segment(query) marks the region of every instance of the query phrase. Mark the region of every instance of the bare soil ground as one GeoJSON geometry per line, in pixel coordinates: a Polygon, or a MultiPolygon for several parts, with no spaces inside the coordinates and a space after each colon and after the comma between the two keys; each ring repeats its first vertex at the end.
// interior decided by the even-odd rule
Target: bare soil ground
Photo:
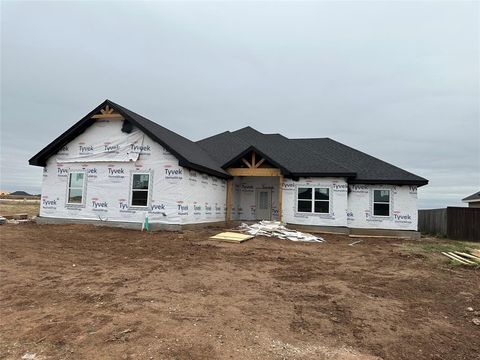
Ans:
{"type": "Polygon", "coordinates": [[[403,359],[480,359],[480,328],[471,321],[480,315],[480,269],[453,265],[435,251],[438,246],[455,247],[450,242],[431,239],[416,241],[384,239],[366,239],[353,246],[347,245],[354,240],[345,236],[325,235],[327,244],[307,244],[259,237],[241,244],[221,243],[207,239],[221,229],[182,232],[143,233],[138,231],[79,225],[37,225],[31,224],[1,226],[0,283],[0,359],[19,359],[27,353],[36,354],[36,359],[403,359]]]}

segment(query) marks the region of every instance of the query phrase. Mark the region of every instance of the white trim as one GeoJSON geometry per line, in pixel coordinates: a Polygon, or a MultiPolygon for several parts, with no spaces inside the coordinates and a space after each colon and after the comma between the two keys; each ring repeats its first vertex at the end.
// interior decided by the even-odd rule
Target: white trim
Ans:
{"type": "Polygon", "coordinates": [[[318,214],[320,215],[331,214],[331,194],[332,192],[331,187],[327,186],[310,186],[312,185],[304,186],[301,185],[296,187],[296,204],[295,209],[296,213],[301,214],[318,214]],[[315,189],[328,189],[328,200],[315,200],[315,189]],[[302,188],[312,189],[312,195],[311,199],[302,199],[298,198],[298,190],[302,188]],[[318,202],[328,202],[328,212],[315,212],[315,203],[318,202]],[[311,201],[311,211],[309,212],[304,211],[300,211],[298,206],[300,201],[311,201]]]}
{"type": "Polygon", "coordinates": [[[84,170],[74,170],[72,171],[68,171],[67,182],[67,192],[65,201],[65,205],[68,207],[82,207],[85,205],[86,191],[86,186],[87,172],[84,170]],[[71,177],[72,174],[76,174],[81,172],[84,176],[83,177],[82,187],[70,187],[70,183],[71,177]],[[75,190],[81,189],[82,191],[82,198],[80,203],[76,202],[75,203],[71,203],[69,202],[70,196],[70,190],[73,189],[77,189],[75,190]]]}
{"type": "Polygon", "coordinates": [[[152,176],[150,171],[132,171],[131,174],[130,179],[129,200],[129,208],[134,209],[148,209],[150,206],[150,194],[151,182],[152,176]],[[148,187],[146,190],[144,189],[133,189],[133,177],[136,175],[147,175],[149,176],[148,181],[148,187]],[[145,206],[135,205],[132,204],[133,196],[133,191],[145,191],[147,192],[147,203],[145,206]]]}
{"type": "Polygon", "coordinates": [[[372,215],[373,217],[386,218],[390,218],[392,213],[392,198],[391,193],[392,195],[392,191],[391,189],[379,188],[373,188],[372,191],[372,215]],[[387,202],[383,202],[375,201],[375,191],[388,191],[389,195],[389,199],[388,204],[387,202]],[[375,204],[386,204],[390,205],[388,209],[389,211],[388,215],[376,215],[375,212],[375,204]]]}

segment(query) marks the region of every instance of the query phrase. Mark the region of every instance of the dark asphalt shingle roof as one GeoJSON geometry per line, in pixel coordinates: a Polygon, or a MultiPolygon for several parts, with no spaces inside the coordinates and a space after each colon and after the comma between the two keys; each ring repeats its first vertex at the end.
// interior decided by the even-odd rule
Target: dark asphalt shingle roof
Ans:
{"type": "Polygon", "coordinates": [[[466,197],[467,198],[465,198],[461,200],[465,202],[476,201],[480,201],[480,191],[479,191],[475,193],[466,197]]]}
{"type": "Polygon", "coordinates": [[[313,151],[320,152],[329,158],[343,163],[355,172],[357,176],[350,182],[371,182],[378,183],[394,181],[401,183],[408,183],[425,185],[429,181],[425,179],[386,162],[362,152],[345,145],[329,138],[314,138],[312,139],[292,139],[291,141],[302,144],[313,151]]]}
{"type": "Polygon", "coordinates": [[[428,180],[371,156],[328,138],[298,139],[289,139],[279,134],[263,134],[250,127],[246,127],[232,132],[226,132],[198,141],[201,146],[224,167],[240,156],[252,147],[265,155],[283,168],[288,175],[295,176],[334,176],[332,175],[350,177],[350,182],[365,183],[383,183],[421,185],[427,184],[428,180]]]}
{"type": "Polygon", "coordinates": [[[219,166],[217,162],[203,149],[196,143],[158,124],[136,113],[110,101],[110,106],[130,120],[134,120],[136,126],[145,132],[156,141],[165,147],[180,160],[180,165],[213,174],[213,175],[228,176],[227,172],[219,166]]]}
{"type": "Polygon", "coordinates": [[[227,132],[202,140],[198,142],[211,156],[215,156],[223,168],[239,157],[245,152],[251,148],[253,148],[263,155],[275,165],[281,168],[286,175],[307,176],[320,173],[324,176],[355,176],[354,171],[333,160],[326,157],[319,153],[311,151],[307,148],[298,144],[279,134],[263,134],[250,127],[246,127],[233,132],[227,132]]]}
{"type": "Polygon", "coordinates": [[[350,182],[365,183],[378,183],[424,185],[429,181],[425,179],[371,156],[328,138],[300,139],[290,139],[278,134],[264,134],[250,127],[246,127],[232,132],[228,131],[194,142],[140,115],[109,100],[106,100],[29,160],[30,165],[45,166],[47,159],[55,153],[94,123],[92,116],[108,105],[119,113],[126,119],[168,150],[179,160],[179,165],[224,178],[230,176],[224,169],[253,149],[265,157],[271,164],[280,168],[284,175],[293,177],[306,176],[337,176],[348,177],[350,182]]]}
{"type": "Polygon", "coordinates": [[[226,178],[229,176],[227,172],[221,168],[215,160],[211,158],[209,154],[196,143],[140,115],[109,100],[106,100],[56,139],[46,147],[29,160],[30,165],[45,166],[47,159],[89,127],[95,120],[91,119],[92,115],[96,114],[103,108],[108,105],[119,113],[125,118],[177,157],[179,161],[179,165],[183,166],[217,176],[226,178]]]}

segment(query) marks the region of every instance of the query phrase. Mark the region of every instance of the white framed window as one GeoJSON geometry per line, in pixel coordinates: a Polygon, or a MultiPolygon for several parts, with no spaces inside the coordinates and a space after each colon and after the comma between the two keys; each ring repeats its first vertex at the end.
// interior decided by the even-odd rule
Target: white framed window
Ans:
{"type": "Polygon", "coordinates": [[[147,207],[149,204],[150,180],[150,173],[134,172],[136,173],[132,173],[131,183],[130,200],[130,207],[147,207]]]}
{"type": "Polygon", "coordinates": [[[330,213],[330,189],[323,187],[297,187],[297,212],[302,213],[330,213]]]}
{"type": "Polygon", "coordinates": [[[390,190],[386,189],[373,189],[373,216],[389,217],[390,215],[391,201],[390,190]]]}
{"type": "Polygon", "coordinates": [[[69,173],[68,181],[67,198],[67,205],[82,205],[84,202],[85,185],[86,173],[82,171],[73,171],[69,173]]]}

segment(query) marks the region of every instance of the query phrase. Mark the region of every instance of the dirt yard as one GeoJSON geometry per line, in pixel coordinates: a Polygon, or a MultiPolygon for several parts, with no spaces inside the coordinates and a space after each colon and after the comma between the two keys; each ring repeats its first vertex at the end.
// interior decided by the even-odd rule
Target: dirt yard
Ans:
{"type": "Polygon", "coordinates": [[[384,359],[480,359],[480,327],[471,320],[480,317],[480,269],[452,265],[435,249],[457,245],[432,239],[417,241],[382,239],[366,239],[353,246],[348,246],[353,240],[345,236],[325,235],[327,244],[304,244],[265,238],[256,238],[242,244],[219,243],[207,239],[219,229],[178,233],[152,233],[79,225],[48,225],[22,224],[1,226],[0,282],[0,359],[19,359],[23,356],[38,359],[332,359],[361,360],[384,359]]]}

